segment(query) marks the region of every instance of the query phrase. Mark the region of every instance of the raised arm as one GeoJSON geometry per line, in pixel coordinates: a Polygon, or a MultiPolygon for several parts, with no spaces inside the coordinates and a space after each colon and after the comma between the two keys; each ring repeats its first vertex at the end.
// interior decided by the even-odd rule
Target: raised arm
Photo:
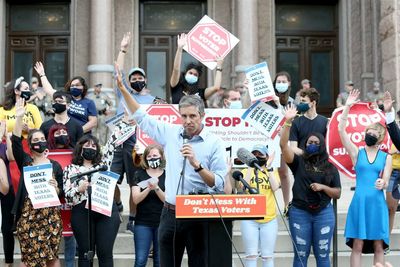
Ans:
{"type": "Polygon", "coordinates": [[[183,33],[177,36],[177,49],[174,61],[173,69],[170,81],[170,85],[172,89],[173,88],[178,84],[180,75],[180,71],[182,56],[182,52],[183,48],[187,43],[187,37],[185,33],[183,33]]]}
{"type": "Polygon", "coordinates": [[[215,75],[214,86],[206,88],[205,93],[205,99],[207,99],[210,97],[219,90],[221,86],[222,76],[222,69],[223,59],[219,58],[217,60],[216,74],[215,75]]]}
{"type": "Polygon", "coordinates": [[[394,145],[395,145],[396,149],[400,151],[400,130],[395,120],[396,114],[393,107],[393,102],[390,92],[386,91],[384,95],[384,110],[386,114],[386,121],[388,132],[391,138],[394,145]]]}
{"type": "Polygon", "coordinates": [[[288,105],[288,106],[284,108],[286,121],[282,128],[281,132],[280,141],[280,145],[282,152],[283,157],[286,163],[292,163],[295,155],[294,151],[290,148],[289,144],[289,140],[290,128],[292,126],[292,122],[295,117],[297,113],[297,110],[295,106],[291,104],[288,105]]]}
{"type": "Polygon", "coordinates": [[[350,92],[343,109],[341,116],[339,120],[338,129],[340,138],[342,143],[349,155],[354,165],[356,162],[358,151],[358,149],[356,145],[352,142],[347,134],[346,129],[347,120],[349,111],[351,107],[354,103],[358,102],[358,99],[360,92],[356,89],[350,92]]]}
{"type": "Polygon", "coordinates": [[[16,120],[15,125],[13,129],[13,135],[17,137],[21,137],[22,130],[23,126],[23,117],[25,113],[25,101],[23,98],[19,98],[16,102],[15,106],[16,114],[16,120]]]}
{"type": "Polygon", "coordinates": [[[122,40],[121,41],[120,45],[120,49],[118,53],[117,62],[117,63],[121,69],[124,69],[124,64],[125,56],[128,50],[128,48],[131,38],[131,34],[132,33],[129,32],[125,33],[122,40]]]}
{"type": "Polygon", "coordinates": [[[41,61],[37,62],[36,61],[34,68],[39,75],[45,93],[51,97],[51,99],[53,95],[56,91],[48,80],[46,75],[45,74],[44,66],[41,61]]]}

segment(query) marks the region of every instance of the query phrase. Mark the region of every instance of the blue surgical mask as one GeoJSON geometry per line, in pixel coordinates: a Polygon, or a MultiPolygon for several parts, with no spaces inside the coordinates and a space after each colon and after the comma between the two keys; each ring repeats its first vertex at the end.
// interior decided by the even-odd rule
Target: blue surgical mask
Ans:
{"type": "Polygon", "coordinates": [[[287,83],[276,83],[275,86],[276,90],[280,93],[285,93],[288,89],[289,88],[289,84],[287,83]]]}
{"type": "Polygon", "coordinates": [[[297,110],[301,113],[303,113],[309,110],[310,108],[309,104],[310,103],[300,102],[297,107],[297,110]]]}
{"type": "Polygon", "coordinates": [[[76,87],[71,87],[70,89],[71,95],[75,97],[79,97],[83,92],[84,91],[76,87]]]}
{"type": "Polygon", "coordinates": [[[310,144],[306,146],[305,151],[306,149],[307,154],[311,155],[316,153],[320,151],[319,150],[320,146],[315,144],[310,144]]]}
{"type": "Polygon", "coordinates": [[[242,109],[242,102],[239,100],[235,101],[231,101],[229,107],[229,109],[242,109]]]}
{"type": "Polygon", "coordinates": [[[194,75],[188,73],[185,75],[185,79],[188,84],[193,84],[197,82],[198,81],[198,77],[194,75]]]}

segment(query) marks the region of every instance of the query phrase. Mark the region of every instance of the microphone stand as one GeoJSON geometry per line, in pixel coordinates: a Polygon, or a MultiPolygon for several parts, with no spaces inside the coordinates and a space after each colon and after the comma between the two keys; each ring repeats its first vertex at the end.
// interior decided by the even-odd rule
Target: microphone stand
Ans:
{"type": "Polygon", "coordinates": [[[255,178],[257,190],[257,194],[260,194],[259,181],[258,174],[259,170],[256,168],[254,168],[255,178]]]}

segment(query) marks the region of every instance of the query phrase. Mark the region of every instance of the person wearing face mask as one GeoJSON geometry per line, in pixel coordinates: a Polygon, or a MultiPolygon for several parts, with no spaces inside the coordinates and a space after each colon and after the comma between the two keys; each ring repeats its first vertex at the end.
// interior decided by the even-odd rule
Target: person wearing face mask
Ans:
{"type": "Polygon", "coordinates": [[[246,267],[253,267],[257,266],[257,260],[260,250],[263,266],[264,267],[273,267],[274,263],[273,259],[274,251],[278,230],[278,223],[276,217],[276,203],[273,195],[276,190],[278,190],[280,185],[278,172],[270,166],[273,160],[273,155],[269,156],[267,146],[259,144],[252,148],[253,155],[258,159],[258,165],[262,167],[265,172],[266,173],[258,172],[259,183],[257,184],[255,173],[255,169],[250,167],[242,170],[243,176],[252,188],[259,188],[259,194],[262,194],[266,195],[266,213],[263,219],[259,220],[241,220],[241,227],[242,237],[245,249],[245,259],[246,267]]]}
{"type": "Polygon", "coordinates": [[[358,267],[362,266],[361,259],[362,253],[374,253],[374,264],[380,263],[384,265],[384,250],[389,247],[389,220],[388,207],[385,199],[384,190],[387,187],[392,168],[392,156],[379,149],[379,146],[382,142],[386,134],[386,127],[378,123],[374,123],[366,127],[365,132],[365,147],[358,148],[351,140],[346,130],[348,115],[350,109],[353,104],[357,102],[360,93],[357,89],[350,92],[346,101],[345,106],[341,115],[338,126],[340,138],[344,147],[348,153],[354,166],[356,177],[356,189],[349,208],[347,216],[345,230],[346,244],[352,248],[350,259],[350,265],[353,267],[358,267]]]}
{"type": "Polygon", "coordinates": [[[223,96],[221,100],[223,108],[228,109],[241,109],[243,108],[241,100],[241,95],[239,90],[237,89],[226,89],[223,94],[223,96]]]}
{"type": "MultiPolygon", "coordinates": [[[[24,99],[26,101],[30,100],[31,94],[29,84],[25,82],[23,77],[19,77],[19,78],[8,83],[5,89],[5,96],[4,101],[0,110],[0,120],[6,120],[7,130],[8,133],[11,133],[14,127],[16,119],[15,110],[15,106],[16,102],[20,99],[24,99]]],[[[42,123],[42,120],[39,109],[35,105],[25,102],[26,108],[26,112],[23,117],[23,125],[22,136],[26,139],[28,135],[28,131],[31,129],[39,129],[42,123]]]]}
{"type": "Polygon", "coordinates": [[[294,238],[293,243],[295,254],[293,262],[294,267],[306,266],[312,245],[314,254],[316,261],[316,266],[321,267],[330,267],[330,257],[326,257],[330,252],[330,244],[332,239],[335,226],[335,215],[331,200],[340,198],[341,192],[341,186],[339,173],[335,166],[328,161],[329,156],[326,149],[325,138],[321,133],[311,133],[305,138],[305,142],[303,147],[304,153],[300,155],[296,154],[288,143],[289,139],[289,134],[292,123],[297,114],[297,110],[294,106],[290,105],[285,108],[285,117],[286,121],[281,131],[280,145],[284,159],[293,173],[294,181],[292,189],[293,197],[291,205],[288,210],[290,232],[292,237],[294,238]]]}
{"type": "MultiPolygon", "coordinates": [[[[72,164],[68,165],[64,170],[64,192],[67,204],[72,205],[71,223],[73,232],[78,245],[79,261],[78,259],[79,266],[89,266],[89,261],[85,256],[89,248],[88,231],[88,211],[85,207],[87,200],[87,190],[89,182],[87,176],[79,180],[71,181],[70,177],[74,174],[84,172],[92,169],[101,165],[105,165],[110,168],[117,144],[116,140],[120,138],[122,133],[129,125],[122,120],[115,128],[102,150],[96,137],[89,134],[83,136],[77,143],[73,151],[72,164]]],[[[114,200],[112,208],[112,212],[110,217],[91,210],[91,223],[94,229],[93,236],[93,247],[95,249],[100,266],[113,266],[113,247],[118,231],[120,223],[120,218],[117,206],[114,200]]]]}
{"type": "Polygon", "coordinates": [[[150,249],[152,244],[153,250],[153,266],[160,266],[158,238],[158,229],[161,213],[165,199],[165,166],[166,162],[163,150],[161,146],[157,144],[147,146],[142,156],[141,164],[142,168],[136,172],[131,185],[132,189],[133,200],[137,207],[134,230],[135,256],[135,267],[145,267],[146,265],[150,249]],[[138,184],[151,178],[156,178],[156,180],[148,182],[145,186],[138,184]]]}
{"type": "Polygon", "coordinates": [[[319,101],[320,95],[318,91],[314,88],[309,88],[300,90],[300,101],[297,106],[297,110],[304,116],[300,116],[294,119],[293,122],[290,133],[290,145],[297,155],[301,155],[304,151],[299,147],[304,147],[305,138],[312,132],[316,132],[321,134],[325,137],[326,135],[328,119],[321,115],[317,114],[317,106],[319,101]]]}
{"type": "Polygon", "coordinates": [[[48,148],[44,134],[39,130],[33,130],[29,132],[28,139],[28,144],[30,148],[30,155],[24,152],[22,145],[22,126],[23,117],[26,111],[24,105],[25,100],[21,98],[16,102],[16,120],[11,139],[12,141],[12,148],[15,160],[17,162],[21,175],[13,209],[12,212],[15,216],[16,222],[16,232],[19,240],[21,251],[21,260],[24,266],[34,267],[39,266],[60,266],[58,254],[61,239],[62,225],[61,217],[59,207],[51,207],[34,209],[25,187],[23,169],[24,166],[34,166],[44,164],[51,163],[53,172],[49,182],[50,185],[55,187],[57,193],[60,197],[62,193],[62,169],[59,163],[53,160],[47,158],[48,148]]]}
{"type": "Polygon", "coordinates": [[[44,133],[47,139],[51,138],[50,130],[55,124],[60,124],[65,125],[69,141],[66,148],[74,148],[78,140],[82,137],[83,133],[83,129],[80,123],[73,118],[68,115],[68,111],[71,100],[71,97],[67,92],[58,91],[53,94],[53,101],[52,106],[55,116],[51,119],[43,123],[40,128],[44,133]]]}
{"type": "Polygon", "coordinates": [[[187,35],[183,33],[177,36],[177,49],[174,61],[173,70],[170,81],[171,92],[172,96],[172,104],[178,104],[181,98],[185,95],[191,95],[198,94],[204,102],[211,96],[218,91],[221,85],[222,73],[222,69],[223,59],[216,59],[217,64],[215,76],[214,85],[210,87],[206,88],[200,88],[199,83],[199,79],[202,73],[202,69],[201,66],[195,63],[190,63],[186,66],[185,71],[181,73],[181,65],[183,48],[187,43],[187,35]]]}
{"type": "MultiPolygon", "coordinates": [[[[65,91],[69,93],[72,97],[69,106],[68,111],[68,115],[73,118],[77,120],[82,127],[84,133],[90,133],[92,129],[97,126],[97,112],[96,107],[93,101],[86,97],[88,89],[88,87],[84,78],[80,76],[76,76],[67,82],[64,86],[65,91]]],[[[45,74],[44,65],[40,62],[36,62],[34,67],[37,73],[39,74],[44,91],[51,97],[53,97],[53,95],[56,91],[52,86],[48,80],[45,74]]]]}

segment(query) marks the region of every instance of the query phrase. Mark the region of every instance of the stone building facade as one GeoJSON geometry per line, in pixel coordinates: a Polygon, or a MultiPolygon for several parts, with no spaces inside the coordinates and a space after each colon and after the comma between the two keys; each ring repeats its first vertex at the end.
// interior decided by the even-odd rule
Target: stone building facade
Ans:
{"type": "MultiPolygon", "coordinates": [[[[79,75],[87,78],[91,86],[100,82],[111,92],[113,67],[120,45],[120,40],[125,32],[132,32],[132,42],[126,56],[125,67],[141,66],[145,68],[149,76],[161,84],[154,84],[155,91],[162,97],[168,98],[168,82],[172,66],[177,33],[187,31],[193,26],[189,23],[177,28],[172,29],[165,26],[170,21],[172,26],[174,19],[184,18],[182,22],[192,22],[205,13],[239,38],[240,42],[224,61],[223,74],[223,87],[232,87],[243,78],[243,71],[247,66],[266,61],[270,67],[271,75],[289,66],[289,71],[297,80],[307,78],[316,81],[325,97],[323,106],[326,113],[334,108],[335,99],[345,81],[352,80],[365,97],[367,91],[372,88],[374,82],[379,82],[383,88],[392,92],[396,98],[396,103],[400,103],[400,0],[328,0],[321,4],[317,1],[277,0],[211,0],[171,1],[114,0],[30,1],[18,0],[12,1],[0,0],[0,61],[0,83],[19,75],[18,65],[25,61],[17,57],[23,55],[18,53],[31,45],[30,37],[38,40],[32,60],[45,60],[48,51],[57,51],[58,41],[66,58],[60,61],[60,54],[51,54],[66,66],[64,79],[79,75]],[[22,20],[17,20],[19,12],[30,12],[24,6],[32,7],[36,6],[50,21],[52,11],[47,10],[48,5],[64,5],[68,17],[62,30],[50,30],[42,32],[40,28],[18,30],[22,20]],[[287,22],[297,23],[296,19],[301,19],[307,9],[310,15],[304,29],[282,25],[287,22]],[[162,76],[159,69],[152,69],[161,57],[162,76]],[[55,46],[48,50],[41,48],[51,43],[53,39],[55,46]],[[146,26],[158,21],[159,25],[151,29],[146,26]],[[326,21],[318,11],[326,9],[326,21]],[[320,31],[320,24],[326,24],[328,30],[320,31]],[[162,12],[175,4],[177,9],[162,12]],[[321,67],[326,68],[326,74],[321,74],[321,67]],[[291,61],[294,54],[296,61],[291,61]],[[327,22],[331,18],[331,26],[327,22]]],[[[212,84],[214,73],[208,69],[204,84],[212,84]]],[[[26,74],[30,67],[25,67],[26,74]]]]}

